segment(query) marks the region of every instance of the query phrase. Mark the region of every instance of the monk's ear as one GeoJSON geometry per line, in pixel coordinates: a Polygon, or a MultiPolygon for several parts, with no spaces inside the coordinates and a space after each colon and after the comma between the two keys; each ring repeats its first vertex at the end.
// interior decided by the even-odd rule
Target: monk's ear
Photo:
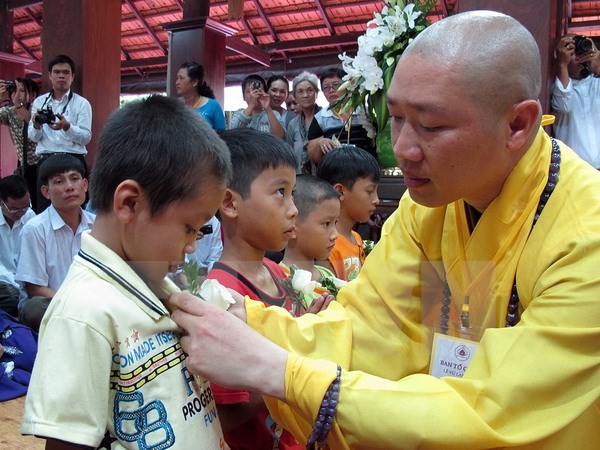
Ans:
{"type": "Polygon", "coordinates": [[[540,125],[540,105],[538,101],[534,100],[525,100],[516,104],[512,107],[509,125],[510,129],[508,139],[508,147],[511,149],[519,149],[528,144],[531,138],[532,134],[535,135],[540,125]]]}

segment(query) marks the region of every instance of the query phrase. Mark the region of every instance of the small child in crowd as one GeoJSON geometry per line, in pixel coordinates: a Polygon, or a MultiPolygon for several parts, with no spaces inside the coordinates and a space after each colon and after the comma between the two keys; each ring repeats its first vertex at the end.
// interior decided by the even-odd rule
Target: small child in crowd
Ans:
{"type": "MultiPolygon", "coordinates": [[[[234,176],[227,189],[220,207],[220,215],[223,234],[223,253],[208,274],[208,278],[216,279],[223,285],[253,299],[262,301],[268,305],[275,305],[291,310],[293,293],[286,289],[283,282],[287,277],[281,267],[264,256],[267,250],[282,250],[295,235],[297,210],[292,197],[292,192],[296,182],[296,161],[291,148],[287,143],[271,134],[249,129],[238,128],[222,132],[221,136],[229,148],[234,176]]],[[[302,449],[291,434],[280,427],[269,416],[261,396],[255,396],[246,391],[229,390],[212,384],[213,392],[219,408],[219,415],[227,443],[232,450],[245,449],[302,449]],[[272,424],[270,429],[266,423],[272,424]]]]}
{"type": "Polygon", "coordinates": [[[50,206],[37,216],[27,222],[21,231],[19,259],[15,279],[23,284],[28,298],[19,303],[19,318],[22,323],[38,331],[43,317],[53,297],[65,278],[75,255],[79,252],[83,232],[92,228],[95,218],[93,214],[83,210],[81,206],[85,201],[89,182],[85,177],[85,168],[81,160],[70,154],[64,153],[50,156],[40,168],[41,194],[51,202],[50,206]]]}
{"type": "MultiPolygon", "coordinates": [[[[294,202],[298,210],[298,216],[296,226],[296,236],[289,241],[286,247],[283,259],[280,264],[289,276],[292,265],[312,273],[312,280],[322,282],[326,280],[338,286],[344,283],[340,280],[328,269],[322,266],[315,264],[315,260],[327,260],[338,236],[336,225],[340,214],[340,208],[339,193],[326,181],[311,175],[298,175],[294,192],[294,202]]],[[[311,293],[306,294],[306,305],[310,305],[312,300],[326,290],[318,287],[311,293]]]]}
{"type": "Polygon", "coordinates": [[[178,337],[177,328],[163,302],[178,288],[165,276],[183,262],[185,254],[193,253],[199,228],[215,214],[231,175],[229,156],[226,146],[209,125],[199,120],[196,113],[175,99],[152,95],[145,100],[129,103],[112,115],[103,129],[91,182],[91,197],[97,216],[93,231],[84,233],[80,253],[76,256],[66,279],[54,297],[41,326],[39,350],[27,397],[21,432],[49,439],[46,448],[59,449],[101,448],[124,449],[156,448],[207,449],[226,448],[209,382],[195,377],[188,371],[178,337]]]}
{"type": "Polygon", "coordinates": [[[320,263],[333,271],[338,278],[349,281],[357,277],[365,258],[362,238],[353,229],[356,224],[367,222],[379,203],[377,189],[380,176],[380,168],[375,158],[365,150],[352,145],[342,145],[342,147],[329,152],[322,159],[317,170],[317,176],[328,182],[339,192],[341,205],[340,216],[337,226],[339,235],[331,252],[328,259],[320,263]]]}

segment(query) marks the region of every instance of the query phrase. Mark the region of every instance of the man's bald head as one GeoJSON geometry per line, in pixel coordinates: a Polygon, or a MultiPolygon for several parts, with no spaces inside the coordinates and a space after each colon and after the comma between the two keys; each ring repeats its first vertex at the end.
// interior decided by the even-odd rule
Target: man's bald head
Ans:
{"type": "Polygon", "coordinates": [[[538,100],[541,88],[541,64],[539,50],[533,37],[526,28],[516,20],[506,15],[490,11],[471,11],[451,16],[435,23],[420,33],[404,52],[403,57],[416,56],[438,61],[442,65],[457,73],[459,79],[464,82],[465,94],[471,96],[476,101],[480,101],[494,112],[501,114],[507,107],[524,100],[538,100]]]}

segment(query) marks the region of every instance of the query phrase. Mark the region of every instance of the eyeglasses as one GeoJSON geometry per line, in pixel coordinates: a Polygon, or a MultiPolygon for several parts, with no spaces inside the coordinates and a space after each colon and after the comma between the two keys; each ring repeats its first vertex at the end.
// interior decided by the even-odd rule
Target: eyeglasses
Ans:
{"type": "Polygon", "coordinates": [[[336,82],[334,83],[321,86],[324,92],[333,91],[337,91],[341,83],[340,82],[336,82]]]}
{"type": "Polygon", "coordinates": [[[21,212],[25,213],[26,212],[31,208],[31,203],[29,203],[26,207],[18,208],[12,208],[8,207],[4,201],[2,201],[3,206],[4,206],[9,213],[14,214],[21,212]]]}

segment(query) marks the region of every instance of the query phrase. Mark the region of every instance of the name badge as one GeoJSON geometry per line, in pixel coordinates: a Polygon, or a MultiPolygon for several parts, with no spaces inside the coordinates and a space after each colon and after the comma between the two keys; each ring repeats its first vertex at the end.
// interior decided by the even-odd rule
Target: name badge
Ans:
{"type": "Polygon", "coordinates": [[[430,366],[430,374],[438,378],[443,377],[449,377],[462,378],[479,346],[478,342],[473,341],[457,337],[450,336],[435,332],[433,339],[430,366]]]}

